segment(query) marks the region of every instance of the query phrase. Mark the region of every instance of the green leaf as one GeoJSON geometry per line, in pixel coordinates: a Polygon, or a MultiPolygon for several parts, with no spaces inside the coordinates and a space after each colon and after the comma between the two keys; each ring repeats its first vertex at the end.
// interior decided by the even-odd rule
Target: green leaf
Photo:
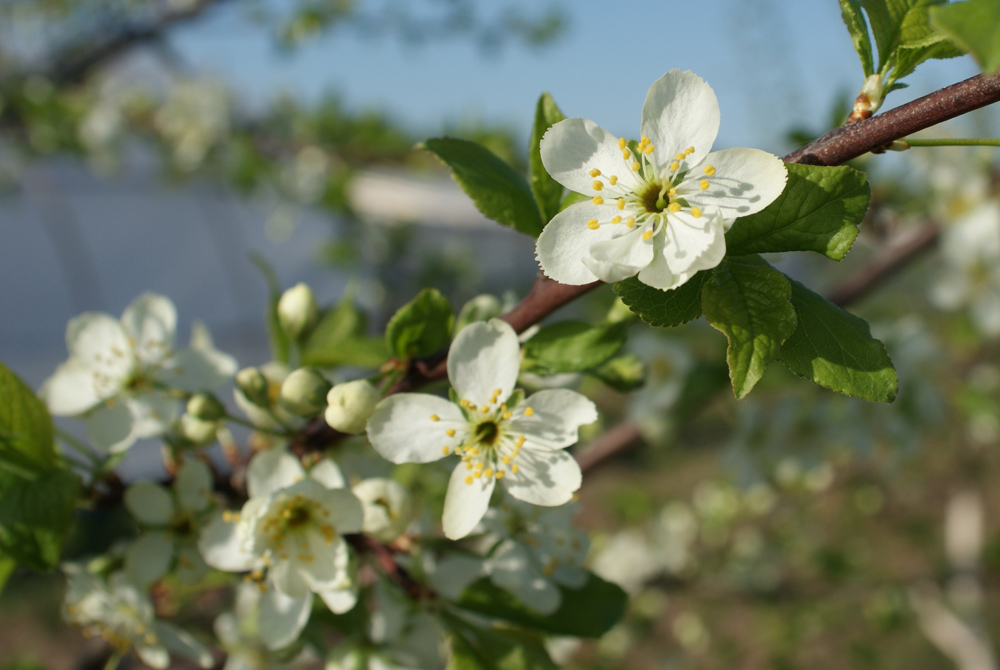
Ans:
{"type": "Polygon", "coordinates": [[[791,290],[786,277],[759,259],[728,259],[715,270],[703,289],[703,304],[706,318],[711,325],[725,334],[729,342],[727,357],[733,388],[737,398],[745,397],[761,377],[768,363],[777,357],[781,345],[796,328],[796,313],[790,301],[791,290]]]}
{"type": "Polygon", "coordinates": [[[554,670],[558,668],[549,656],[539,637],[515,631],[489,630],[473,626],[453,616],[442,617],[453,633],[450,637],[451,655],[446,670],[554,670]]]}
{"type": "Polygon", "coordinates": [[[44,403],[12,372],[0,362],[0,454],[5,462],[10,462],[29,469],[49,469],[56,461],[52,420],[44,403]]]}
{"type": "Polygon", "coordinates": [[[43,473],[32,480],[28,480],[0,471],[0,552],[29,567],[40,570],[51,569],[58,563],[62,546],[71,524],[80,483],[78,478],[68,470],[56,468],[43,473]]]}
{"type": "Polygon", "coordinates": [[[390,352],[399,359],[428,356],[444,348],[449,344],[454,323],[454,312],[449,302],[438,290],[429,288],[422,291],[410,302],[399,309],[390,320],[385,331],[386,344],[390,352]]]}
{"type": "Polygon", "coordinates": [[[945,34],[956,43],[971,52],[986,74],[991,74],[1000,69],[1000,3],[996,0],[968,0],[930,9],[930,21],[933,26],[945,34]]]}
{"type": "Polygon", "coordinates": [[[347,294],[337,306],[327,311],[317,324],[302,348],[302,365],[321,367],[333,367],[341,365],[363,368],[378,368],[390,357],[384,338],[366,336],[366,317],[355,305],[351,296],[347,294]]]}
{"type": "Polygon", "coordinates": [[[603,326],[591,326],[585,322],[565,321],[545,326],[523,345],[522,370],[538,374],[549,374],[584,371],[600,365],[615,355],[624,343],[627,336],[627,324],[621,322],[603,326]]]}
{"type": "Polygon", "coordinates": [[[878,51],[879,59],[878,72],[886,76],[892,68],[894,73],[889,76],[886,86],[890,86],[897,80],[908,74],[922,61],[933,57],[947,57],[948,50],[942,48],[937,56],[935,52],[903,54],[904,63],[902,70],[898,61],[900,55],[899,48],[914,49],[926,47],[939,40],[928,25],[927,16],[928,5],[946,4],[947,0],[858,0],[867,13],[878,51]]]}
{"type": "Polygon", "coordinates": [[[930,3],[912,7],[905,16],[900,29],[900,44],[896,52],[896,60],[894,68],[886,80],[887,85],[892,85],[898,80],[912,73],[918,65],[927,60],[950,58],[962,55],[964,51],[951,43],[945,34],[934,30],[929,22],[930,3]]]}
{"type": "Polygon", "coordinates": [[[794,280],[790,280],[793,301],[799,324],[782,346],[779,358],[794,373],[833,391],[871,401],[890,403],[895,397],[899,381],[883,344],[871,336],[868,324],[864,320],[845,311],[794,280]]]}
{"type": "Polygon", "coordinates": [[[864,17],[859,0],[840,0],[842,18],[851,36],[855,49],[859,56],[866,77],[874,74],[872,46],[870,41],[867,22],[864,17]]]}
{"type": "Polygon", "coordinates": [[[871,189],[864,173],[846,166],[828,167],[788,164],[788,181],[782,194],[762,211],[737,220],[726,235],[727,253],[731,256],[762,253],[794,251],[815,251],[837,261],[842,260],[850,249],[858,234],[858,227],[868,209],[871,196],[871,189]]]}
{"type": "Polygon", "coordinates": [[[548,92],[541,95],[537,103],[529,150],[530,185],[542,217],[543,225],[559,212],[564,187],[549,175],[542,164],[540,153],[540,142],[545,132],[556,123],[566,118],[548,92]]]}
{"type": "Polygon", "coordinates": [[[702,313],[701,294],[702,286],[710,273],[700,271],[687,282],[676,289],[664,291],[645,285],[635,277],[614,284],[613,288],[616,293],[632,312],[651,325],[661,327],[678,326],[698,318],[702,313]]]}
{"type": "Polygon", "coordinates": [[[494,154],[477,143],[452,138],[428,139],[420,146],[432,152],[446,165],[451,168],[453,177],[472,200],[483,215],[525,234],[535,237],[541,232],[543,223],[530,186],[512,167],[494,154]]]}
{"type": "Polygon", "coordinates": [[[5,586],[17,565],[16,561],[12,558],[0,552],[0,594],[1,596],[5,586]]]}
{"type": "Polygon", "coordinates": [[[633,354],[626,354],[612,358],[596,368],[587,371],[610,387],[621,392],[628,392],[639,388],[646,383],[646,366],[643,360],[633,354]]]}
{"type": "Polygon", "coordinates": [[[463,592],[457,604],[464,609],[507,621],[534,630],[555,634],[591,638],[598,638],[616,624],[624,614],[627,603],[627,596],[621,588],[590,573],[589,581],[580,589],[560,588],[562,599],[560,607],[552,614],[542,615],[527,607],[508,592],[497,587],[487,578],[476,581],[463,592]]]}
{"type": "Polygon", "coordinates": [[[268,300],[264,315],[270,345],[273,359],[278,362],[287,363],[289,359],[290,341],[280,324],[277,311],[277,305],[282,293],[281,286],[276,274],[273,269],[264,257],[256,252],[251,255],[251,260],[261,273],[268,286],[268,300]]]}

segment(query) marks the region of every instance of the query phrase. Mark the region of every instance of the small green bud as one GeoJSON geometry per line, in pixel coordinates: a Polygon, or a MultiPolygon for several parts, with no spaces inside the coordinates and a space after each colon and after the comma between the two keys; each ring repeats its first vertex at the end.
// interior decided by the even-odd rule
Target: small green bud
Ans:
{"type": "Polygon", "coordinates": [[[309,417],[317,415],[326,408],[326,397],[331,388],[330,384],[316,369],[304,367],[291,372],[281,385],[279,396],[279,401],[283,408],[289,412],[298,416],[309,417]]]}
{"type": "Polygon", "coordinates": [[[292,340],[299,341],[304,340],[316,325],[319,315],[318,307],[313,293],[309,286],[304,283],[300,283],[285,291],[278,302],[277,308],[278,320],[283,330],[292,340]]]}
{"type": "Polygon", "coordinates": [[[250,403],[257,406],[267,408],[270,404],[268,389],[268,380],[258,368],[250,367],[242,369],[238,372],[235,378],[235,384],[237,388],[250,403]]]}
{"type": "Polygon", "coordinates": [[[203,420],[191,414],[185,414],[181,416],[179,425],[181,433],[185,439],[198,446],[203,446],[209,444],[215,440],[219,429],[219,425],[217,421],[209,421],[203,420]]]}
{"type": "Polygon", "coordinates": [[[482,294],[471,299],[463,305],[456,319],[454,332],[457,334],[460,330],[471,323],[479,321],[487,321],[492,318],[499,317],[502,313],[502,305],[499,299],[495,296],[488,294],[482,294]]]}
{"type": "Polygon", "coordinates": [[[185,408],[188,414],[198,419],[211,422],[221,420],[226,414],[226,409],[222,404],[212,393],[206,392],[198,392],[190,397],[185,408]]]}
{"type": "Polygon", "coordinates": [[[329,392],[326,397],[328,405],[325,412],[325,419],[331,427],[341,432],[349,434],[359,434],[365,431],[366,424],[376,405],[382,398],[381,393],[370,383],[366,380],[356,380],[334,386],[329,392]]]}

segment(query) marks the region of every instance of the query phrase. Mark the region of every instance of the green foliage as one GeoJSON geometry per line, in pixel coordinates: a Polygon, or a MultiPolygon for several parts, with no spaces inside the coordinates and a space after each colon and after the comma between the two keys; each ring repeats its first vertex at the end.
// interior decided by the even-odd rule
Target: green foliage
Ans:
{"type": "Polygon", "coordinates": [[[866,77],[874,74],[873,53],[868,31],[868,26],[863,14],[861,5],[859,0],[840,0],[841,11],[843,20],[851,36],[855,49],[860,57],[864,73],[866,77]]]}
{"type": "Polygon", "coordinates": [[[610,359],[598,367],[588,370],[589,373],[613,389],[622,392],[628,392],[641,387],[645,384],[647,371],[644,361],[634,354],[625,354],[610,359]]]}
{"type": "Polygon", "coordinates": [[[281,325],[278,316],[277,305],[282,293],[281,285],[273,269],[263,256],[255,253],[251,256],[251,260],[261,273],[268,285],[268,298],[265,310],[264,317],[273,359],[283,363],[288,363],[289,358],[290,342],[281,325]]]}
{"type": "Polygon", "coordinates": [[[540,142],[546,131],[565,117],[549,93],[543,93],[537,103],[529,150],[530,184],[542,217],[543,225],[553,218],[560,210],[560,203],[563,192],[563,186],[550,176],[542,164],[540,153],[540,142]]]}
{"type": "Polygon", "coordinates": [[[727,357],[733,388],[737,398],[745,397],[761,377],[768,363],[777,357],[781,345],[796,328],[796,313],[790,301],[791,291],[788,280],[779,272],[758,259],[728,259],[715,269],[710,279],[706,281],[702,292],[705,315],[711,325],[725,334],[729,342],[727,357]]]}
{"type": "Polygon", "coordinates": [[[71,524],[80,482],[74,474],[62,468],[52,468],[28,479],[0,471],[0,552],[14,559],[17,563],[39,570],[46,570],[55,567],[59,560],[61,548],[71,524]]]}
{"type": "Polygon", "coordinates": [[[621,588],[590,573],[588,582],[580,589],[560,588],[562,599],[560,607],[552,614],[542,615],[527,607],[508,592],[497,587],[487,578],[480,579],[468,587],[461,596],[457,604],[462,608],[534,630],[555,634],[589,638],[599,638],[618,622],[624,614],[628,597],[621,588]]]}
{"type": "Polygon", "coordinates": [[[410,302],[399,309],[390,320],[385,331],[386,344],[390,352],[399,359],[406,360],[411,358],[428,356],[444,348],[449,344],[454,324],[454,315],[452,307],[448,300],[437,290],[429,288],[423,290],[410,302]]]}
{"type": "Polygon", "coordinates": [[[614,291],[632,312],[651,325],[661,327],[678,326],[700,317],[702,313],[701,288],[710,273],[699,272],[687,282],[676,289],[664,291],[643,284],[635,277],[614,284],[614,291]]]}
{"type": "Polygon", "coordinates": [[[420,146],[435,154],[443,163],[452,169],[453,178],[470,197],[483,215],[532,237],[537,237],[542,228],[541,217],[531,189],[526,180],[509,165],[494,154],[476,143],[452,138],[428,139],[420,146]]]}
{"type": "Polygon", "coordinates": [[[876,72],[884,78],[885,93],[904,86],[896,82],[914,71],[917,66],[928,59],[960,56],[962,51],[949,41],[945,33],[934,29],[929,24],[929,11],[932,5],[946,4],[948,0],[840,0],[842,16],[861,61],[865,76],[870,76],[876,72]],[[869,23],[878,53],[878,70],[872,68],[873,55],[868,33],[869,23]],[[862,8],[867,13],[868,21],[863,17],[862,8]]]}
{"type": "Polygon", "coordinates": [[[591,326],[585,322],[565,321],[545,326],[523,345],[522,370],[539,374],[549,374],[584,371],[600,365],[615,355],[624,343],[627,336],[627,324],[622,322],[600,326],[591,326]]]}
{"type": "Polygon", "coordinates": [[[846,256],[858,234],[858,227],[867,211],[871,196],[871,189],[865,174],[846,166],[828,167],[788,164],[788,181],[782,194],[761,212],[738,219],[726,235],[727,253],[732,256],[762,253],[794,251],[814,251],[838,261],[846,256]]]}
{"type": "Polygon", "coordinates": [[[953,42],[970,51],[979,63],[986,74],[991,74],[1000,69],[1000,11],[1000,3],[996,0],[968,0],[963,2],[930,8],[930,21],[933,26],[948,36],[953,42]]]}
{"type": "Polygon", "coordinates": [[[321,367],[332,367],[342,365],[365,368],[378,368],[390,357],[384,338],[367,336],[365,314],[356,307],[351,295],[345,295],[339,304],[327,311],[319,321],[303,346],[302,353],[302,365],[321,367]]]}
{"type": "Polygon", "coordinates": [[[17,565],[16,561],[12,558],[0,552],[0,594],[1,596],[5,586],[17,565]]]}
{"type": "Polygon", "coordinates": [[[33,472],[53,466],[57,459],[54,445],[52,420],[44,403],[9,369],[0,362],[0,468],[7,467],[25,468],[33,472]]]}
{"type": "Polygon", "coordinates": [[[555,670],[558,666],[550,659],[539,637],[515,631],[489,630],[471,625],[453,616],[448,616],[443,618],[451,630],[451,654],[447,670],[555,670]]]}
{"type": "Polygon", "coordinates": [[[862,319],[848,313],[794,280],[790,280],[792,294],[791,299],[797,315],[799,325],[782,346],[779,358],[794,373],[830,390],[871,401],[890,402],[896,397],[898,378],[883,344],[871,336],[868,324],[862,319]]]}

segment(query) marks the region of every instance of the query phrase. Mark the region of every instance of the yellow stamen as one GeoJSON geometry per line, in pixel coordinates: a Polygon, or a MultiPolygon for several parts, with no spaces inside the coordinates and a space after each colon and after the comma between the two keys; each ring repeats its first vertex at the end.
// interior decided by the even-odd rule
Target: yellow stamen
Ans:
{"type": "Polygon", "coordinates": [[[468,470],[472,470],[473,468],[473,467],[472,463],[467,461],[466,464],[466,469],[468,470]]]}
{"type": "Polygon", "coordinates": [[[649,145],[648,144],[642,152],[646,155],[650,155],[655,149],[654,145],[650,144],[649,145]]]}
{"type": "Polygon", "coordinates": [[[699,218],[702,216],[702,212],[699,208],[695,207],[692,207],[691,211],[691,215],[695,218],[699,218]]]}
{"type": "Polygon", "coordinates": [[[447,429],[446,434],[450,437],[454,437],[456,434],[456,430],[454,429],[447,429]]]}
{"type": "Polygon", "coordinates": [[[669,169],[671,171],[675,171],[679,169],[679,162],[675,161],[674,161],[670,164],[669,169]]]}
{"type": "Polygon", "coordinates": [[[434,414],[432,414],[430,418],[431,418],[431,420],[435,422],[440,421],[440,417],[438,415],[434,414]]]}
{"type": "Polygon", "coordinates": [[[679,212],[681,210],[681,206],[678,202],[673,202],[668,205],[667,210],[668,212],[675,213],[679,212]]]}
{"type": "Polygon", "coordinates": [[[651,140],[647,137],[645,136],[641,136],[640,144],[644,146],[650,144],[651,140]]]}
{"type": "Polygon", "coordinates": [[[626,161],[630,158],[631,158],[631,153],[629,149],[625,149],[622,153],[623,160],[627,160],[626,161]]]}
{"type": "Polygon", "coordinates": [[[518,463],[517,465],[516,463],[511,465],[510,471],[515,475],[518,471],[518,463]]]}
{"type": "Polygon", "coordinates": [[[625,202],[624,198],[618,198],[616,205],[618,209],[619,210],[623,210],[625,206],[625,202]]]}
{"type": "Polygon", "coordinates": [[[502,457],[502,461],[504,465],[510,464],[512,458],[508,455],[506,455],[502,457]]]}
{"type": "Polygon", "coordinates": [[[635,218],[633,217],[629,217],[626,221],[626,225],[630,228],[634,228],[635,224],[635,218]]]}
{"type": "Polygon", "coordinates": [[[693,146],[689,146],[691,147],[686,148],[684,153],[687,155],[693,154],[695,152],[695,148],[693,146]]]}
{"type": "Polygon", "coordinates": [[[502,414],[502,418],[506,420],[511,418],[512,417],[512,413],[508,411],[507,411],[502,414]]]}
{"type": "Polygon", "coordinates": [[[703,179],[699,181],[699,186],[702,191],[707,190],[709,187],[709,182],[707,179],[703,179]]]}
{"type": "Polygon", "coordinates": [[[597,191],[601,191],[603,188],[603,183],[595,180],[592,184],[592,188],[597,191]]]}
{"type": "Polygon", "coordinates": [[[448,446],[444,446],[442,450],[442,453],[445,455],[449,455],[450,453],[450,449],[448,446]]]}
{"type": "Polygon", "coordinates": [[[469,401],[465,399],[461,399],[463,400],[460,400],[459,405],[464,408],[469,406],[469,401]]]}
{"type": "Polygon", "coordinates": [[[648,230],[642,233],[642,237],[643,239],[648,241],[653,236],[653,232],[652,230],[648,230]]]}
{"type": "Polygon", "coordinates": [[[599,228],[599,224],[597,219],[592,219],[587,222],[587,227],[592,230],[596,230],[599,228]]]}
{"type": "Polygon", "coordinates": [[[503,471],[497,471],[496,475],[496,479],[500,479],[504,477],[505,476],[505,472],[503,471]]]}
{"type": "Polygon", "coordinates": [[[715,175],[716,171],[715,167],[712,165],[707,165],[703,170],[704,174],[705,174],[710,177],[715,175]]]}
{"type": "Polygon", "coordinates": [[[668,191],[667,194],[669,199],[673,199],[676,198],[676,188],[671,187],[668,191]]]}
{"type": "Polygon", "coordinates": [[[476,470],[473,475],[474,479],[478,479],[482,477],[482,471],[480,470],[476,470]]]}
{"type": "Polygon", "coordinates": [[[634,173],[635,172],[639,171],[640,167],[641,167],[639,162],[634,160],[631,169],[634,173]]]}
{"type": "Polygon", "coordinates": [[[620,150],[624,150],[625,149],[627,145],[627,141],[623,138],[619,138],[618,143],[619,148],[620,150]]]}
{"type": "Polygon", "coordinates": [[[676,154],[675,154],[674,158],[679,161],[685,159],[687,154],[683,153],[678,153],[676,154]]]}
{"type": "Polygon", "coordinates": [[[616,224],[621,223],[623,217],[619,216],[615,216],[615,217],[611,219],[611,224],[616,224]]]}
{"type": "Polygon", "coordinates": [[[471,485],[473,482],[473,477],[469,476],[466,476],[464,481],[466,485],[471,485]]]}
{"type": "Polygon", "coordinates": [[[618,178],[616,175],[611,175],[609,178],[609,184],[612,186],[616,185],[618,178]]]}
{"type": "Polygon", "coordinates": [[[529,417],[534,415],[534,409],[530,407],[526,407],[524,411],[525,416],[529,417]]]}
{"type": "Polygon", "coordinates": [[[601,171],[599,169],[593,168],[589,173],[589,174],[592,178],[597,177],[601,175],[601,171]]]}
{"type": "Polygon", "coordinates": [[[486,406],[484,406],[480,408],[481,413],[485,414],[489,412],[489,408],[486,406]]]}
{"type": "Polygon", "coordinates": [[[495,472],[491,469],[486,469],[483,473],[483,475],[487,478],[491,478],[495,472]]]}
{"type": "Polygon", "coordinates": [[[480,470],[484,468],[484,463],[480,462],[479,462],[475,464],[475,468],[476,470],[480,470]]]}
{"type": "Polygon", "coordinates": [[[604,203],[604,199],[600,196],[596,196],[592,199],[592,203],[595,205],[601,205],[604,203]]]}

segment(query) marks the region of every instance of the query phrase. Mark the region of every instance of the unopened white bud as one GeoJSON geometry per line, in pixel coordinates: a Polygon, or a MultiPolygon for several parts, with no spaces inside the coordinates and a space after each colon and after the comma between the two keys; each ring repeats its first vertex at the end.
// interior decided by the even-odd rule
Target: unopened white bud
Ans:
{"type": "Polygon", "coordinates": [[[325,419],[331,427],[343,433],[352,434],[359,434],[365,431],[366,424],[376,405],[381,399],[381,393],[368,381],[363,379],[336,385],[328,393],[326,397],[327,405],[325,412],[325,419]]]}
{"type": "Polygon", "coordinates": [[[331,387],[330,383],[316,370],[312,368],[304,367],[291,372],[281,385],[279,396],[279,402],[287,411],[298,416],[309,417],[314,416],[323,411],[326,406],[326,396],[331,387]]]}
{"type": "Polygon", "coordinates": [[[222,418],[227,414],[225,408],[222,404],[212,393],[206,392],[199,392],[191,396],[186,405],[187,413],[203,421],[216,421],[222,418]]]}
{"type": "Polygon", "coordinates": [[[381,478],[370,478],[362,481],[353,487],[352,492],[362,501],[364,513],[362,531],[382,541],[389,542],[398,537],[405,529],[410,519],[411,506],[409,493],[405,487],[393,480],[381,478]]]}
{"type": "Polygon", "coordinates": [[[195,445],[200,446],[206,445],[214,441],[216,438],[219,426],[218,421],[209,421],[203,420],[189,413],[184,413],[180,419],[180,432],[183,437],[195,445]]]}
{"type": "Polygon", "coordinates": [[[250,367],[242,369],[238,372],[235,378],[235,384],[237,388],[250,403],[259,407],[268,407],[270,403],[268,389],[268,380],[258,368],[250,367]]]}
{"type": "Polygon", "coordinates": [[[277,313],[279,322],[284,332],[293,340],[299,341],[307,337],[317,322],[319,314],[315,297],[309,286],[304,283],[299,283],[284,292],[277,304],[277,313]]]}

